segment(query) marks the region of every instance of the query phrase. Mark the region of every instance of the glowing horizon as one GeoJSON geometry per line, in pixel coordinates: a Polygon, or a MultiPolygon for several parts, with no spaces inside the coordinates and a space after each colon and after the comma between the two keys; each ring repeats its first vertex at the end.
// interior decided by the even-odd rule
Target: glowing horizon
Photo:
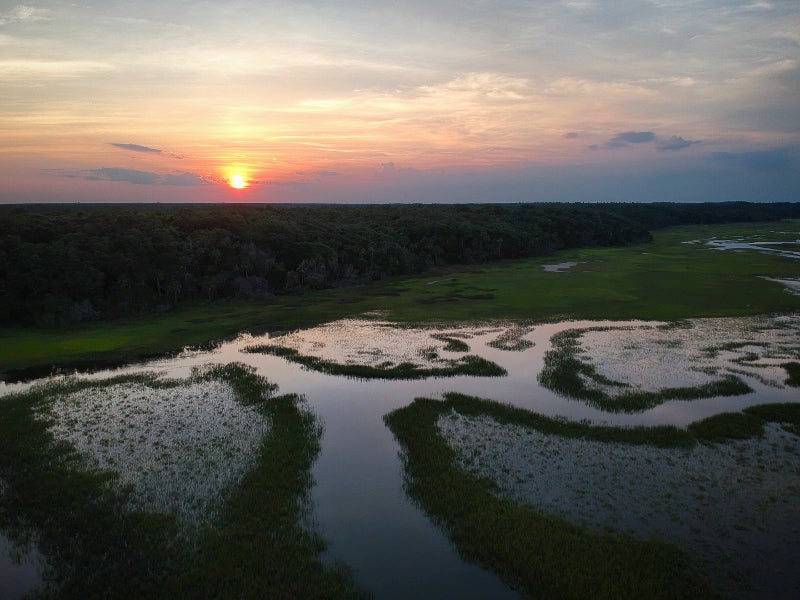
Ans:
{"type": "Polygon", "coordinates": [[[512,2],[490,7],[416,1],[397,7],[348,3],[312,9],[298,2],[257,3],[238,1],[183,10],[173,3],[127,2],[96,8],[49,2],[0,9],[0,62],[1,202],[50,201],[226,201],[245,188],[251,201],[457,201],[592,200],[797,199],[800,134],[800,9],[794,0],[767,2],[705,0],[690,2],[512,2]],[[242,187],[231,185],[233,175],[242,176],[242,187]]]}

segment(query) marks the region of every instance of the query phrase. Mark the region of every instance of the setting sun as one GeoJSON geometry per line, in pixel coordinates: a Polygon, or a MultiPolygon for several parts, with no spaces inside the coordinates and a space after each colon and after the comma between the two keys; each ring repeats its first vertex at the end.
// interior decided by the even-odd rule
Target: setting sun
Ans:
{"type": "Polygon", "coordinates": [[[231,175],[230,181],[230,186],[236,189],[245,189],[248,185],[247,181],[243,175],[237,174],[231,175]]]}

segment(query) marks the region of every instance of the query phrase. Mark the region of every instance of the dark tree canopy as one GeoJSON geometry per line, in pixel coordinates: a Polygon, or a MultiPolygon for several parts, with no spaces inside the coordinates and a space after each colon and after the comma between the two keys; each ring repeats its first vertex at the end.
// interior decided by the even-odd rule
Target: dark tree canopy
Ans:
{"type": "Polygon", "coordinates": [[[539,204],[246,206],[236,205],[43,205],[0,207],[0,326],[34,325],[49,326],[165,310],[182,302],[201,299],[258,298],[361,283],[389,276],[419,273],[436,266],[477,263],[546,255],[563,248],[622,245],[650,240],[650,229],[673,225],[768,220],[800,216],[800,204],[539,204]]]}

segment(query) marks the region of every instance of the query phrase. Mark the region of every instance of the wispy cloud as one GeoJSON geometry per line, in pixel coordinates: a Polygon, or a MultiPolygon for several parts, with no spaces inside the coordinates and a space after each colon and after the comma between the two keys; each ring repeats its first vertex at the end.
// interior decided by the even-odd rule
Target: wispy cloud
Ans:
{"type": "Polygon", "coordinates": [[[152,185],[157,183],[160,179],[160,175],[156,173],[124,168],[100,168],[89,171],[89,175],[85,177],[88,180],[102,180],[133,183],[139,185],[152,185]]]}
{"type": "Polygon", "coordinates": [[[180,159],[185,158],[184,155],[166,151],[159,149],[133,143],[109,143],[109,145],[122,149],[130,151],[148,154],[154,154],[166,157],[180,159]]]}
{"type": "Polygon", "coordinates": [[[656,147],[662,151],[678,151],[701,142],[698,140],[687,140],[680,136],[674,135],[668,138],[656,140],[656,147]]]}
{"type": "Polygon", "coordinates": [[[655,134],[649,131],[641,132],[628,131],[619,134],[607,142],[605,147],[614,148],[626,147],[631,144],[637,144],[651,142],[655,140],[655,134]]]}
{"type": "Polygon", "coordinates": [[[25,5],[19,5],[6,12],[0,13],[0,26],[13,22],[21,22],[21,23],[38,21],[50,18],[50,9],[42,8],[25,5]]]}
{"type": "Polygon", "coordinates": [[[206,185],[210,182],[195,173],[185,172],[180,173],[162,175],[160,182],[162,185],[179,186],[187,186],[206,185]]]}
{"type": "Polygon", "coordinates": [[[129,143],[110,143],[110,145],[116,147],[136,152],[149,153],[154,153],[158,154],[162,153],[162,150],[141,145],[137,144],[129,143]]]}
{"type": "MultiPolygon", "coordinates": [[[[605,148],[612,149],[625,148],[634,145],[654,143],[657,149],[663,151],[678,151],[699,143],[699,140],[687,140],[680,136],[674,135],[667,137],[661,137],[650,131],[628,131],[616,135],[605,143],[605,148]]],[[[600,147],[595,144],[588,147],[591,150],[596,150],[600,147]]]]}
{"type": "MultiPolygon", "coordinates": [[[[162,173],[115,167],[104,167],[83,172],[80,176],[86,180],[95,181],[102,181],[125,182],[137,185],[151,185],[184,186],[205,185],[210,182],[198,174],[188,172],[162,173]]],[[[66,173],[65,176],[76,177],[74,173],[66,173]]]]}

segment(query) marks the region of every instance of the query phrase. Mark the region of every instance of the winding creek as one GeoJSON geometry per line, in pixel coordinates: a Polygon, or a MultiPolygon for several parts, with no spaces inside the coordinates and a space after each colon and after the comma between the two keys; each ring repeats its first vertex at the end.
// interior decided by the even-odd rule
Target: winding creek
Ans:
{"type": "MultiPolygon", "coordinates": [[[[758,377],[741,375],[754,391],[741,396],[666,402],[646,411],[631,414],[607,412],[558,395],[540,385],[537,380],[553,334],[572,328],[654,326],[643,322],[586,322],[544,324],[535,327],[523,336],[534,345],[522,351],[502,350],[489,345],[504,328],[500,324],[463,330],[470,352],[502,365],[509,375],[495,378],[463,376],[417,380],[363,380],[314,372],[276,356],[246,353],[241,349],[269,339],[243,336],[212,351],[187,351],[179,356],[85,376],[98,379],[129,372],[159,372],[168,377],[187,377],[193,367],[210,363],[240,362],[248,364],[280,386],[280,393],[302,393],[325,427],[320,452],[313,469],[312,509],[309,519],[328,543],[326,560],[341,562],[352,567],[358,584],[379,598],[433,597],[438,598],[488,597],[515,598],[516,594],[494,575],[462,560],[448,539],[405,494],[399,447],[382,419],[390,411],[408,405],[416,396],[439,397],[445,392],[455,391],[508,403],[551,416],[609,424],[673,424],[681,427],[710,415],[764,403],[798,401],[797,389],[770,385],[758,377]]],[[[0,592],[13,598],[33,584],[30,559],[16,566],[9,558],[9,551],[0,544],[0,592]]],[[[30,384],[0,384],[0,395],[26,389],[30,384]]],[[[376,340],[387,328],[375,327],[376,340]]],[[[451,353],[441,352],[446,359],[451,353]]]]}

